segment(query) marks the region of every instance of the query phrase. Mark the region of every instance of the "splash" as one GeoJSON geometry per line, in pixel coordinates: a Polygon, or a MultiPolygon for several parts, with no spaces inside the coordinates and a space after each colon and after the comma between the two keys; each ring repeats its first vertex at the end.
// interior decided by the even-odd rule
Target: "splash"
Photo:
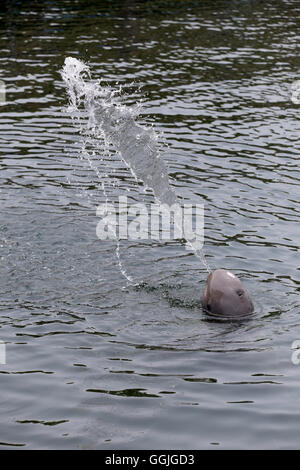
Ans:
{"type": "MultiPolygon", "coordinates": [[[[106,200],[108,200],[103,179],[91,159],[87,148],[93,138],[97,140],[101,139],[107,151],[112,148],[115,150],[137,180],[141,180],[146,188],[152,190],[155,198],[160,204],[171,205],[178,203],[178,199],[170,184],[167,168],[160,154],[158,143],[158,136],[153,128],[141,125],[137,121],[141,111],[141,103],[129,106],[122,103],[121,94],[121,88],[113,89],[107,86],[102,86],[99,80],[92,80],[90,70],[87,65],[75,58],[67,57],[61,73],[66,86],[69,99],[69,105],[67,109],[79,131],[84,135],[82,154],[96,174],[101,183],[106,200]]],[[[210,273],[210,269],[207,263],[202,249],[195,248],[192,242],[187,242],[210,273]]],[[[116,253],[119,261],[121,271],[128,280],[132,281],[121,264],[120,255],[120,247],[118,242],[116,253]]]]}

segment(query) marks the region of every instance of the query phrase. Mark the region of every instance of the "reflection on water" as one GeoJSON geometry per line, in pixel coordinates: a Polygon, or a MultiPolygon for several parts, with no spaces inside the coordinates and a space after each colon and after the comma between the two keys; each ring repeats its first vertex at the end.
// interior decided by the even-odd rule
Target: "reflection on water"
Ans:
{"type": "Polygon", "coordinates": [[[1,448],[213,448],[299,448],[299,369],[291,361],[292,343],[300,337],[298,248],[299,196],[299,108],[291,99],[291,84],[299,79],[297,16],[300,12],[295,2],[175,2],[70,2],[65,0],[58,4],[22,5],[12,0],[0,5],[1,27],[0,78],[6,85],[6,103],[0,107],[0,186],[1,208],[0,237],[0,339],[5,341],[7,363],[0,366],[2,398],[0,434],[1,448]],[[239,276],[253,297],[256,312],[249,318],[236,321],[204,315],[199,304],[207,273],[199,260],[179,242],[120,241],[119,255],[126,272],[140,283],[136,286],[128,285],[120,272],[115,241],[101,242],[96,238],[96,207],[106,199],[94,169],[98,169],[113,200],[123,194],[134,202],[152,202],[153,196],[132,175],[123,161],[103,147],[89,154],[90,162],[79,157],[83,144],[68,115],[60,111],[68,103],[59,71],[68,55],[87,63],[104,87],[123,88],[126,107],[143,100],[143,121],[157,130],[161,154],[169,170],[170,187],[183,202],[205,203],[205,250],[210,266],[229,269],[239,276]]]}

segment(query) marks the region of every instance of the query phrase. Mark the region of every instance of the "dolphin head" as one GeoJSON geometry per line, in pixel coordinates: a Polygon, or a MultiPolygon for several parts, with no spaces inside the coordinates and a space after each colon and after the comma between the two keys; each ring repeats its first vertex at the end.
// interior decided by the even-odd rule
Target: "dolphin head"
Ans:
{"type": "Polygon", "coordinates": [[[247,291],[240,280],[235,275],[228,271],[223,269],[218,269],[211,272],[208,277],[206,286],[201,300],[202,306],[206,311],[217,314],[230,315],[235,315],[251,313],[254,309],[253,304],[247,291]]]}

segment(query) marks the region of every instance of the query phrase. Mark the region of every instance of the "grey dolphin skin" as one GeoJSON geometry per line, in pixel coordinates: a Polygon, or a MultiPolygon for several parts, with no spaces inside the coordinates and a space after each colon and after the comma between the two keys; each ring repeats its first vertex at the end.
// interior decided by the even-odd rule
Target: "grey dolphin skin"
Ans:
{"type": "Polygon", "coordinates": [[[208,277],[206,286],[201,300],[202,306],[206,311],[217,314],[230,315],[235,315],[251,313],[254,309],[253,304],[247,291],[240,280],[235,275],[228,271],[223,269],[218,269],[211,272],[208,277]]]}

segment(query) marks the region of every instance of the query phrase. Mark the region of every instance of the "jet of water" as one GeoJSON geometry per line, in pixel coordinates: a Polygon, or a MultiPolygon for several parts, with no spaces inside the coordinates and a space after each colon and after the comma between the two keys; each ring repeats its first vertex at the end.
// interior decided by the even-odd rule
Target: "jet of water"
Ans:
{"type": "MultiPolygon", "coordinates": [[[[170,207],[178,202],[176,195],[170,184],[167,168],[160,154],[157,140],[158,136],[154,129],[138,123],[137,119],[141,111],[139,104],[129,106],[122,103],[118,95],[120,91],[107,87],[102,86],[99,80],[92,80],[89,67],[77,58],[67,57],[61,73],[66,86],[69,97],[69,106],[67,110],[77,124],[81,132],[89,138],[102,139],[106,148],[113,147],[138,181],[142,180],[145,187],[152,190],[157,201],[170,207]]],[[[191,241],[187,242],[210,273],[210,269],[207,263],[202,249],[196,248],[191,241]]],[[[95,170],[105,192],[103,181],[95,168],[95,170]]],[[[85,156],[87,158],[91,167],[93,167],[87,152],[85,156]]]]}

